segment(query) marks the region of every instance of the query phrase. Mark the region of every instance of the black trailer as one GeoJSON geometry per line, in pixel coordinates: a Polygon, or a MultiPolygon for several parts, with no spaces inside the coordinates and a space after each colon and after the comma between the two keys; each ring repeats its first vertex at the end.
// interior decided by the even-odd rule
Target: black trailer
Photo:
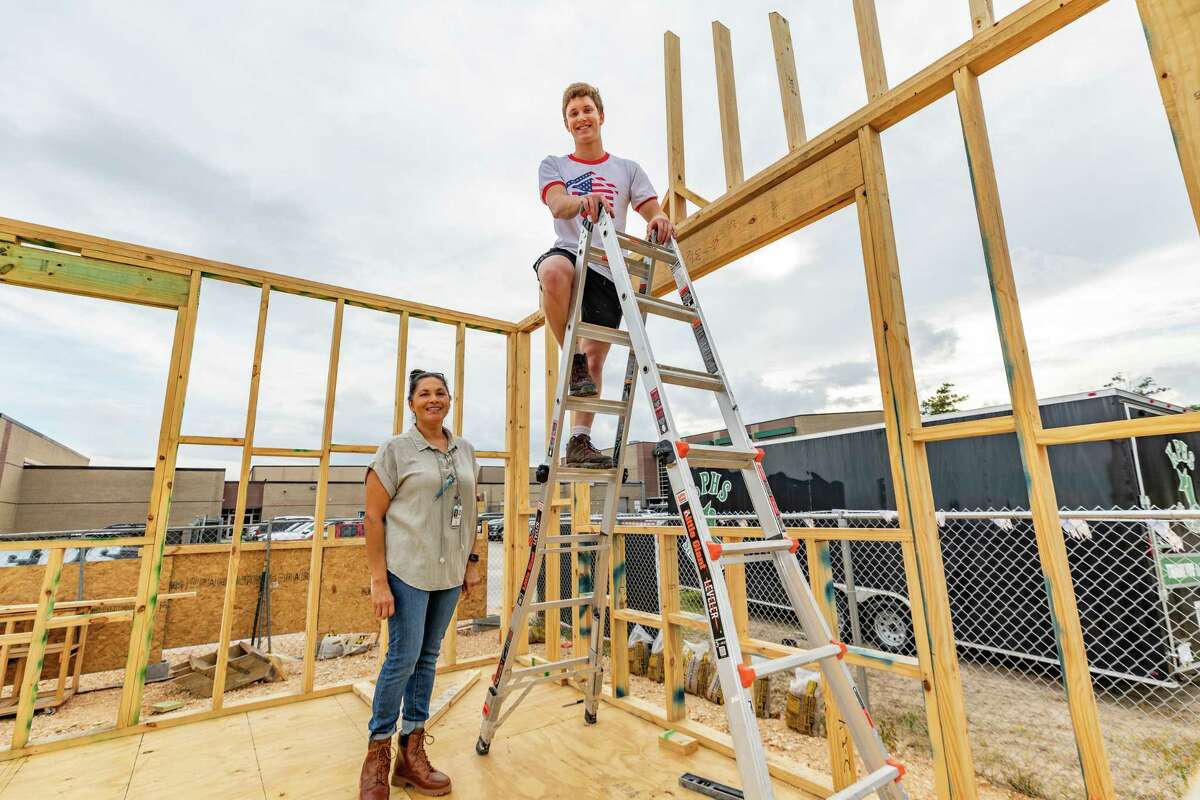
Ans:
{"type": "MultiPolygon", "coordinates": [[[[1064,535],[1091,667],[1095,673],[1170,686],[1194,675],[1200,666],[1200,519],[1167,523],[1146,519],[1109,519],[1115,509],[1199,508],[1192,483],[1200,436],[1193,433],[1051,447],[1050,460],[1060,508],[1087,510],[1083,524],[1067,518],[1064,535]]],[[[1059,664],[1033,529],[1026,513],[1028,498],[1016,435],[1011,434],[931,443],[927,450],[936,507],[946,514],[939,527],[955,633],[964,656],[1026,659],[1059,664]]],[[[763,442],[764,467],[781,510],[790,513],[848,510],[877,514],[843,514],[850,526],[887,524],[879,510],[896,508],[883,425],[763,442]]],[[[830,547],[845,637],[849,638],[848,599],[841,556],[850,551],[849,572],[866,645],[898,653],[913,653],[906,584],[897,544],[856,542],[850,547],[830,547]]],[[[1042,425],[1051,428],[1183,412],[1180,407],[1114,388],[1041,401],[1042,425]]],[[[710,517],[751,512],[752,507],[737,473],[696,469],[695,478],[710,517]]],[[[747,564],[747,583],[752,615],[777,618],[787,603],[772,570],[761,564],[747,564]]],[[[1006,415],[1008,406],[934,416],[927,424],[1006,415]]],[[[630,595],[656,597],[648,585],[630,595]]],[[[685,584],[692,578],[682,569],[685,584]]]]}

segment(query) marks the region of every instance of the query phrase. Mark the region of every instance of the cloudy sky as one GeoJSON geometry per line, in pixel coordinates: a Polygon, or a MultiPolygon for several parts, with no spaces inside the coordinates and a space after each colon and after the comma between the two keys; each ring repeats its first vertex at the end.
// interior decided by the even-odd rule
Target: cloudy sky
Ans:
{"type": "MultiPolygon", "coordinates": [[[[279,2],[15,4],[5,12],[9,46],[0,51],[4,124],[0,126],[0,215],[512,319],[528,315],[538,300],[529,264],[553,241],[548,214],[538,201],[535,169],[542,156],[571,149],[559,115],[559,93],[570,80],[590,80],[604,92],[607,149],[642,162],[661,193],[666,176],[661,33],[670,28],[682,38],[688,184],[709,199],[724,189],[709,22],[720,17],[732,31],[746,174],[765,168],[786,150],[766,14],[776,9],[790,20],[808,131],[814,136],[865,103],[850,4],[613,3],[587,14],[579,4],[498,2],[478,5],[358,3],[352,15],[325,3],[279,2]]],[[[1200,402],[1200,247],[1133,1],[1113,0],[1063,32],[981,78],[1039,395],[1048,396],[1097,388],[1117,371],[1151,376],[1171,388],[1166,400],[1200,402]]],[[[855,212],[848,208],[700,282],[700,293],[747,421],[798,412],[879,407],[855,212]]],[[[9,288],[0,291],[0,323],[5,365],[0,411],[85,453],[96,463],[149,464],[157,431],[173,317],[167,312],[9,288]]],[[[973,406],[1004,402],[1006,395],[954,100],[949,97],[882,135],[919,381],[925,393],[950,380],[973,406]]],[[[271,307],[258,441],[266,446],[317,447],[332,306],[277,294],[271,307]]],[[[184,432],[230,436],[242,434],[257,290],[206,281],[184,432]]],[[[334,440],[376,443],[390,431],[396,318],[348,309],[334,440]]],[[[878,4],[888,75],[893,86],[965,39],[970,27],[966,1],[900,0],[878,4]]],[[[503,345],[497,336],[469,335],[465,433],[482,449],[502,446],[503,345]]],[[[446,327],[414,322],[410,364],[451,371],[454,333],[446,327]]],[[[683,427],[696,432],[718,426],[714,408],[684,391],[674,406],[683,427]]],[[[666,324],[660,361],[696,361],[685,332],[666,324]]],[[[234,464],[237,452],[186,447],[181,462],[190,466],[234,464]]],[[[648,415],[639,407],[632,434],[649,439],[648,415]]],[[[615,385],[624,360],[613,359],[606,377],[615,385]]],[[[534,374],[541,370],[541,338],[534,340],[534,374]]],[[[996,0],[998,16],[1019,4],[996,0]]]]}

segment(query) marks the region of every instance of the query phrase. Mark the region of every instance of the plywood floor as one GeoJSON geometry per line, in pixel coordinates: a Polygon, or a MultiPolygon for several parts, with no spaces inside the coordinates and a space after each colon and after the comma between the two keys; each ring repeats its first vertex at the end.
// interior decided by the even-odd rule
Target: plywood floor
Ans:
{"type": "MultiPolygon", "coordinates": [[[[357,798],[357,776],[365,748],[369,708],[353,694],[342,694],[0,763],[0,800],[71,798],[91,800],[162,800],[169,798],[240,800],[247,798],[357,798]]],[[[499,731],[487,758],[473,752],[486,681],[481,681],[430,731],[436,740],[429,748],[432,762],[452,777],[455,789],[451,798],[533,798],[583,800],[591,798],[700,798],[678,787],[678,776],[687,770],[733,785],[738,784],[734,762],[703,748],[691,756],[679,756],[657,747],[658,726],[602,704],[599,724],[585,727],[575,691],[548,685],[535,690],[499,731]]],[[[775,796],[781,800],[804,800],[810,796],[779,783],[775,796]]],[[[440,678],[435,694],[456,681],[453,674],[440,678]]],[[[405,792],[393,789],[392,798],[408,798],[405,792]]]]}

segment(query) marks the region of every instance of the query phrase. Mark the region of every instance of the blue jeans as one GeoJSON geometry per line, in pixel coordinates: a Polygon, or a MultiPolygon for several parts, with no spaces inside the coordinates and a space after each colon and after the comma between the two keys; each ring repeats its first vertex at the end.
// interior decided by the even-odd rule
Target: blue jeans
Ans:
{"type": "Polygon", "coordinates": [[[388,651],[376,682],[369,730],[371,739],[387,739],[394,733],[403,702],[403,724],[400,733],[407,734],[419,727],[427,720],[441,641],[456,607],[461,587],[434,591],[417,590],[389,572],[388,580],[396,608],[388,621],[388,651]]]}

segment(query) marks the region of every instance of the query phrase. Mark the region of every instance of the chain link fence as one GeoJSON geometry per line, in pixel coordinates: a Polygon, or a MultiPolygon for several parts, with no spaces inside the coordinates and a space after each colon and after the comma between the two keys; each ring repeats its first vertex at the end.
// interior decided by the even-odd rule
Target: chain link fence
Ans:
{"type": "MultiPolygon", "coordinates": [[[[1069,509],[1061,511],[1062,529],[1105,739],[1121,797],[1171,797],[1200,759],[1200,510],[1069,509]]],[[[1031,515],[1025,510],[937,512],[937,524],[977,766],[981,774],[1033,796],[1057,797],[1081,791],[1056,642],[1031,515]],[[1036,775],[1026,771],[1031,742],[1041,736],[1037,746],[1063,750],[1059,768],[1036,775]],[[1041,726],[1030,726],[1031,717],[1043,719],[1041,726]]],[[[848,643],[903,656],[917,655],[900,543],[839,540],[828,543],[840,637],[848,643]]],[[[749,637],[782,644],[804,646],[804,637],[770,563],[745,564],[749,637]]],[[[626,575],[629,608],[657,612],[658,561],[651,536],[626,536],[626,575]]],[[[783,515],[789,527],[896,528],[895,511],[831,511],[783,515]]],[[[895,692],[894,677],[859,668],[854,675],[870,701],[894,703],[901,695],[912,699],[899,718],[920,722],[925,713],[918,694],[895,692]]],[[[699,580],[690,554],[678,537],[682,611],[700,611],[699,580]]],[[[753,514],[710,514],[710,532],[719,540],[722,528],[755,526],[753,514]]],[[[647,514],[619,520],[636,525],[680,525],[677,515],[647,514]]],[[[802,570],[809,574],[804,549],[796,555],[802,570]]]]}

